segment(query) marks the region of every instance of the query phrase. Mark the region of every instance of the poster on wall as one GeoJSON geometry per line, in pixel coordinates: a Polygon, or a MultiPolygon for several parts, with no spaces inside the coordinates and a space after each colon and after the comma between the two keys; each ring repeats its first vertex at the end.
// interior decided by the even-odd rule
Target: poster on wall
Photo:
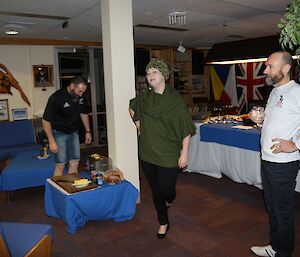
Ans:
{"type": "Polygon", "coordinates": [[[8,121],[9,119],[9,114],[8,99],[1,99],[0,102],[0,121],[8,121]]]}
{"type": "Polygon", "coordinates": [[[12,109],[12,117],[14,121],[19,120],[29,119],[28,118],[27,109],[25,108],[19,108],[17,109],[12,109]]]}

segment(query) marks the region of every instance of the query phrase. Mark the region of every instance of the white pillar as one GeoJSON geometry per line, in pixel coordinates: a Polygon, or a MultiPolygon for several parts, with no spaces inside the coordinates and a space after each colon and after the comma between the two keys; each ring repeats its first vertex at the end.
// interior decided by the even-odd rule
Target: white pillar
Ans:
{"type": "Polygon", "coordinates": [[[128,107],[130,99],[135,97],[134,51],[132,12],[132,0],[102,0],[101,3],[103,54],[104,66],[105,92],[107,119],[108,143],[109,158],[112,158],[114,164],[122,170],[126,179],[130,181],[139,190],[138,150],[137,152],[137,136],[135,127],[129,115],[128,107]]]}

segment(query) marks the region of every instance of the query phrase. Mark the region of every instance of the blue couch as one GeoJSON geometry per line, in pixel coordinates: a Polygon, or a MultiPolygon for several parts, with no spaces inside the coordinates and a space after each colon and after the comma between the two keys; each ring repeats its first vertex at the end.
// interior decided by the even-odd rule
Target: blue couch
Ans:
{"type": "Polygon", "coordinates": [[[19,120],[21,121],[5,122],[0,123],[0,162],[11,157],[14,157],[16,153],[21,152],[25,150],[32,150],[39,149],[40,145],[36,143],[34,129],[33,124],[31,120],[19,120]]]}
{"type": "Polygon", "coordinates": [[[52,233],[52,229],[50,225],[44,224],[15,223],[9,222],[0,222],[0,256],[3,257],[51,257],[51,241],[53,236],[52,233]]]}

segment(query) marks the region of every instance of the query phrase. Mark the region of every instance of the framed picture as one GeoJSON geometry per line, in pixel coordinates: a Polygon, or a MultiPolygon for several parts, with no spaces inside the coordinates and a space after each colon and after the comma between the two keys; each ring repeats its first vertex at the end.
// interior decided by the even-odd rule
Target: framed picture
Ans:
{"type": "Polygon", "coordinates": [[[0,102],[0,121],[9,121],[9,114],[8,99],[1,99],[0,102]]]}
{"type": "Polygon", "coordinates": [[[12,109],[12,116],[14,121],[17,120],[21,120],[28,119],[27,109],[25,108],[19,108],[17,109],[12,109]]]}
{"type": "Polygon", "coordinates": [[[33,65],[33,71],[34,87],[46,87],[53,86],[53,65],[33,65]]]}

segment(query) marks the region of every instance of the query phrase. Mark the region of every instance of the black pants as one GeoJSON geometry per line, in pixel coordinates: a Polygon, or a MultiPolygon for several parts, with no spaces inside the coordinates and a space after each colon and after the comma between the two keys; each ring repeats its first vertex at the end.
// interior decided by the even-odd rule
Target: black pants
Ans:
{"type": "Polygon", "coordinates": [[[290,257],[294,249],[295,239],[294,212],[294,197],[295,193],[296,179],[299,168],[299,161],[295,161],[287,163],[277,163],[262,161],[261,168],[262,166],[262,182],[264,193],[265,204],[269,214],[270,244],[275,251],[277,252],[276,257],[290,257]]]}
{"type": "Polygon", "coordinates": [[[179,171],[179,167],[170,168],[166,168],[155,165],[142,161],[141,164],[146,177],[152,191],[152,195],[156,211],[157,211],[158,220],[160,225],[164,225],[169,223],[168,216],[168,212],[166,202],[171,203],[175,200],[176,194],[176,183],[179,171]]]}

